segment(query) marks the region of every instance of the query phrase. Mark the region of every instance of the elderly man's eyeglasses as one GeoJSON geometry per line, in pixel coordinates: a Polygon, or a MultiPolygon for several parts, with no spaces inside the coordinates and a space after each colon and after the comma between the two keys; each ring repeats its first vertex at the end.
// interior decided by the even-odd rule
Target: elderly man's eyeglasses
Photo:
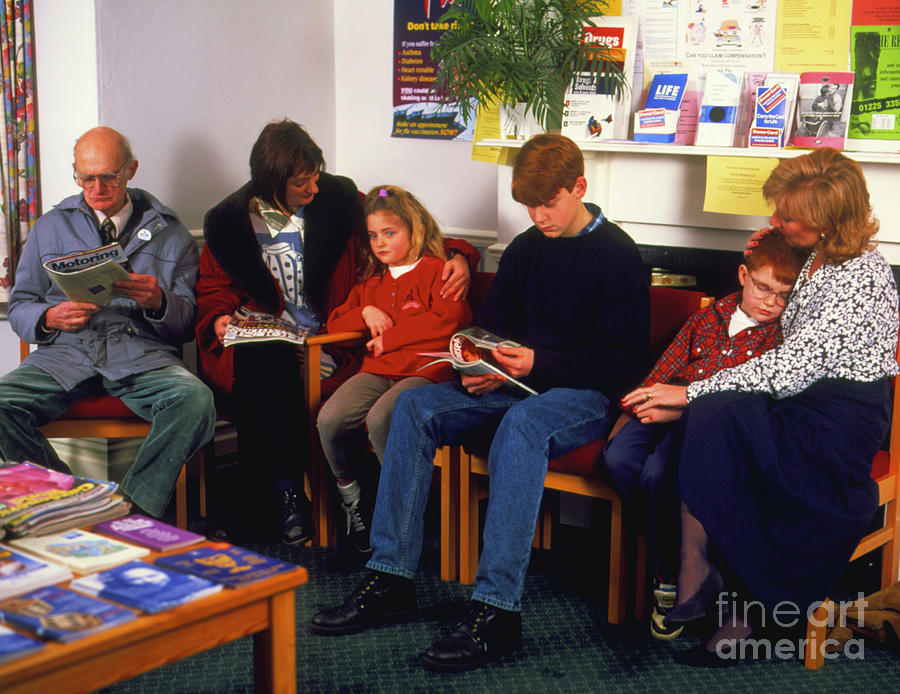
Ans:
{"type": "Polygon", "coordinates": [[[119,170],[112,172],[93,175],[84,175],[80,174],[76,171],[73,172],[73,178],[78,186],[84,188],[90,188],[98,180],[103,187],[112,188],[117,188],[122,184],[123,174],[125,170],[130,163],[128,159],[119,170]]]}
{"type": "Polygon", "coordinates": [[[775,292],[765,284],[761,284],[748,272],[748,276],[751,282],[751,290],[754,296],[760,300],[766,300],[773,295],[777,304],[781,306],[785,306],[789,299],[791,292],[775,292]]]}

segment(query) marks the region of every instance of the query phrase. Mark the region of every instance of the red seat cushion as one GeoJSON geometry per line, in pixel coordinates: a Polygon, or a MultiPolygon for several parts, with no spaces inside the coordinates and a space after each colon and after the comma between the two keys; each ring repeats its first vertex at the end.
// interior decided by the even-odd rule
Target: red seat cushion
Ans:
{"type": "Polygon", "coordinates": [[[119,398],[107,395],[100,395],[84,398],[74,403],[61,415],[59,419],[93,419],[116,418],[133,418],[137,417],[119,398]]]}
{"type": "Polygon", "coordinates": [[[597,463],[607,440],[605,438],[590,442],[559,457],[549,461],[548,470],[584,475],[589,475],[598,473],[597,463]]]}
{"type": "Polygon", "coordinates": [[[873,460],[871,476],[873,479],[877,481],[888,476],[890,471],[890,456],[888,452],[880,449],[876,454],[873,460]]]}

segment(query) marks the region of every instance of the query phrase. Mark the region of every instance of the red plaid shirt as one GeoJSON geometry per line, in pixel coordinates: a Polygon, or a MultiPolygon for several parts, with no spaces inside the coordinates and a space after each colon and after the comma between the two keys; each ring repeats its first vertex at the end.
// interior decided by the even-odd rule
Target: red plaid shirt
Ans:
{"type": "Polygon", "coordinates": [[[687,321],[639,387],[645,387],[654,383],[664,383],[684,385],[705,379],[720,370],[738,365],[781,344],[783,337],[780,323],[778,319],[744,329],[732,338],[728,333],[729,323],[740,302],[742,293],[738,292],[721,299],[709,306],[698,311],[687,321]]]}

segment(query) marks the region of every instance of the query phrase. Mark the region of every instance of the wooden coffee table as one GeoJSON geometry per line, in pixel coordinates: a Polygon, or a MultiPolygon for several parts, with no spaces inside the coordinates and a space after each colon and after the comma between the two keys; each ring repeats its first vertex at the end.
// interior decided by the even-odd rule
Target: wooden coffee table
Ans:
{"type": "Polygon", "coordinates": [[[308,580],[307,569],[299,568],[239,589],[224,588],[221,592],[155,615],[141,615],[136,620],[66,644],[49,642],[37,653],[0,665],[0,691],[4,694],[63,692],[74,694],[90,692],[247,635],[253,634],[254,681],[257,692],[290,693],[296,691],[295,611],[294,590],[308,580]]]}

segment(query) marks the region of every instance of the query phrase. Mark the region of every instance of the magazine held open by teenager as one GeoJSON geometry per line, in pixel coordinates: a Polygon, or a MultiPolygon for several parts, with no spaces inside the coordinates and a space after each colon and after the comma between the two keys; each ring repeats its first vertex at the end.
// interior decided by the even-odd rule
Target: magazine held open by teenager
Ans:
{"type": "Polygon", "coordinates": [[[436,358],[419,369],[441,362],[449,362],[456,370],[472,375],[482,375],[493,373],[503,376],[508,382],[535,396],[536,391],[508,374],[497,364],[493,357],[493,351],[499,346],[514,347],[522,347],[519,343],[504,339],[477,326],[473,326],[454,333],[449,339],[449,352],[422,352],[421,356],[436,358]]]}

